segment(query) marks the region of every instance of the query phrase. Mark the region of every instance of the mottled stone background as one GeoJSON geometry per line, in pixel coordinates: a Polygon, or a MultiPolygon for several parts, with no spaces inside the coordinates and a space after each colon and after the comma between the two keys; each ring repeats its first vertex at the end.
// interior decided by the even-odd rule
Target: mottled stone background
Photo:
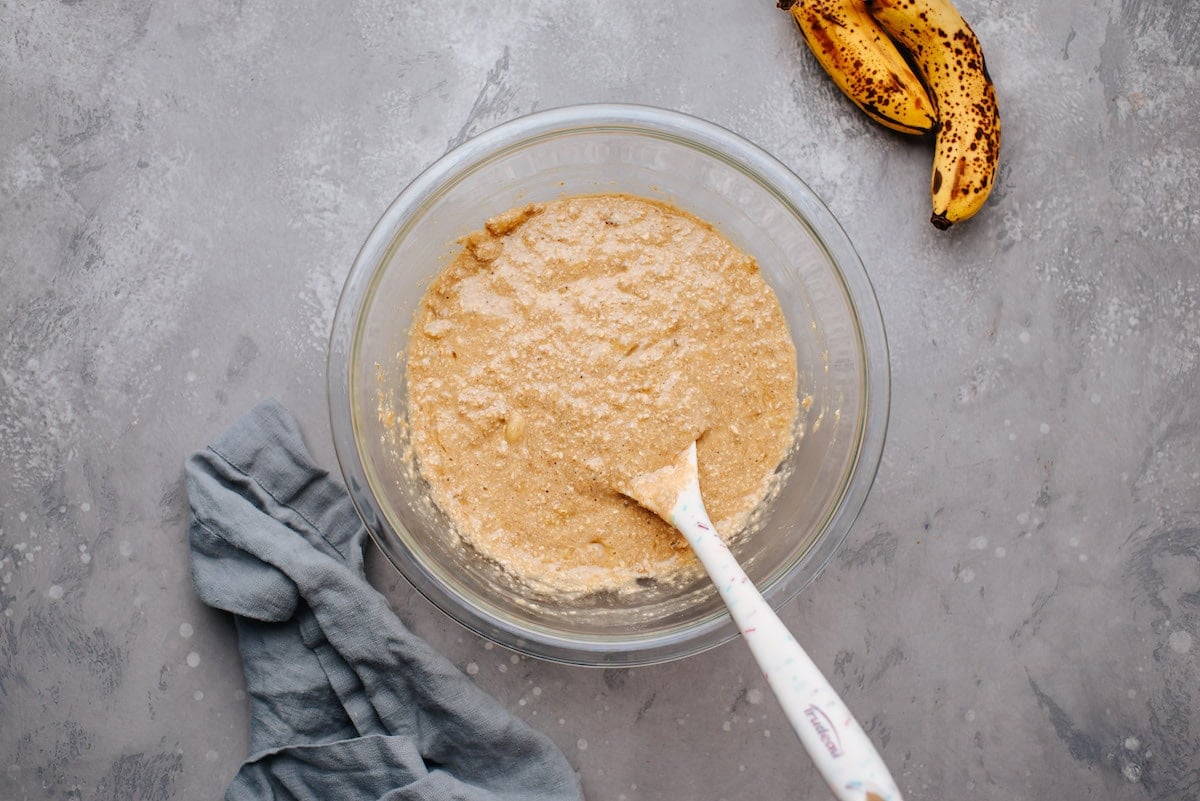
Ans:
{"type": "MultiPolygon", "coordinates": [[[[876,486],[843,554],[784,614],[881,745],[908,799],[1196,799],[1200,793],[1200,192],[1200,6],[1191,0],[960,0],[985,45],[1004,115],[1004,166],[990,206],[975,221],[941,234],[927,223],[929,148],[873,125],[837,93],[771,0],[632,2],[199,2],[0,1],[0,799],[215,799],[246,752],[245,701],[231,621],[195,600],[188,575],[181,462],[262,396],[277,395],[295,412],[318,459],[334,465],[324,398],[324,347],[339,288],[358,247],[384,206],[424,166],[470,135],[530,110],[583,101],[637,101],[691,112],[731,128],[779,155],[826,200],[856,243],[875,283],[892,344],[893,400],[890,435],[876,486]]],[[[457,628],[372,556],[372,576],[404,619],[500,699],[563,746],[592,799],[827,798],[744,648],[736,642],[682,663],[637,670],[585,671],[518,658],[457,628]]]]}

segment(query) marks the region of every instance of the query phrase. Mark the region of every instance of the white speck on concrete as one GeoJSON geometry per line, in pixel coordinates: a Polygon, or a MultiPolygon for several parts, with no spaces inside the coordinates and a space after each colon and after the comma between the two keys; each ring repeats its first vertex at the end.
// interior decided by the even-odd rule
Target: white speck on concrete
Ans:
{"type": "Polygon", "coordinates": [[[1136,752],[1140,747],[1140,742],[1138,738],[1134,736],[1130,736],[1125,739],[1123,744],[1126,750],[1136,752]]]}
{"type": "Polygon", "coordinates": [[[474,662],[469,662],[466,667],[466,673],[473,676],[478,674],[479,670],[478,664],[474,662]]]}
{"type": "Polygon", "coordinates": [[[969,550],[985,550],[988,544],[988,539],[984,536],[976,536],[969,541],[968,546],[969,550]]]}
{"type": "Polygon", "coordinates": [[[180,636],[186,639],[192,637],[194,633],[194,629],[192,625],[186,622],[180,624],[178,631],[180,636]]]}
{"type": "Polygon", "coordinates": [[[338,299],[342,288],[340,281],[323,266],[310,272],[305,280],[305,288],[297,295],[308,309],[309,331],[313,345],[323,347],[331,329],[338,299]]]}
{"type": "Polygon", "coordinates": [[[975,579],[976,575],[975,571],[971,568],[965,568],[960,571],[958,578],[961,582],[965,584],[971,583],[975,579]]]}
{"type": "Polygon", "coordinates": [[[64,589],[61,585],[53,584],[47,589],[47,596],[53,600],[59,600],[63,598],[64,594],[64,589]]]}
{"type": "Polygon", "coordinates": [[[1186,631],[1175,629],[1168,637],[1168,643],[1172,650],[1181,654],[1186,654],[1191,650],[1193,642],[1191,634],[1186,631]]]}
{"type": "Polygon", "coordinates": [[[493,643],[489,641],[484,643],[484,650],[489,651],[493,650],[494,646],[494,644],[493,643]]]}
{"type": "Polygon", "coordinates": [[[193,694],[193,699],[196,701],[202,701],[205,696],[204,692],[201,690],[196,690],[193,694]]]}
{"type": "Polygon", "coordinates": [[[747,693],[746,698],[749,703],[753,705],[761,704],[763,699],[763,695],[762,691],[756,688],[750,688],[747,693]]]}
{"type": "Polygon", "coordinates": [[[1039,429],[1040,433],[1044,434],[1048,434],[1050,431],[1050,425],[1044,422],[1040,424],[1039,429]]]}
{"type": "Polygon", "coordinates": [[[542,692],[542,688],[536,686],[532,688],[532,694],[536,697],[541,696],[542,692]]]}
{"type": "Polygon", "coordinates": [[[527,704],[527,699],[523,697],[519,699],[518,704],[520,706],[526,706],[527,704]]]}
{"type": "Polygon", "coordinates": [[[1028,330],[1022,330],[1018,335],[1019,341],[1023,344],[1028,344],[1031,340],[1031,336],[1028,330]]]}
{"type": "Polygon", "coordinates": [[[1007,553],[1005,548],[1003,546],[999,546],[995,548],[994,553],[997,558],[1005,558],[1007,553]]]}
{"type": "Polygon", "coordinates": [[[578,750],[583,751],[587,750],[588,746],[588,741],[583,738],[579,738],[576,743],[578,750]]]}
{"type": "Polygon", "coordinates": [[[90,503],[86,501],[80,504],[80,510],[85,513],[90,512],[91,508],[90,503]]]}
{"type": "Polygon", "coordinates": [[[501,673],[507,673],[508,669],[508,665],[504,663],[500,663],[498,666],[498,671],[501,673]]]}
{"type": "Polygon", "coordinates": [[[186,659],[186,663],[189,667],[194,668],[198,666],[201,660],[200,656],[197,652],[193,651],[187,654],[186,659]]]}
{"type": "Polygon", "coordinates": [[[557,722],[559,726],[564,726],[565,724],[565,719],[563,718],[559,718],[557,722]]]}
{"type": "Polygon", "coordinates": [[[80,555],[80,560],[83,564],[87,565],[91,562],[92,558],[91,554],[83,551],[80,555]]]}
{"type": "Polygon", "coordinates": [[[205,760],[209,762],[215,762],[219,760],[219,753],[215,750],[209,749],[205,754],[205,760]]]}
{"type": "Polygon", "coordinates": [[[763,733],[764,738],[770,738],[771,734],[770,730],[769,729],[765,729],[764,728],[763,733]]]}
{"type": "Polygon", "coordinates": [[[972,709],[968,709],[964,714],[964,720],[969,723],[975,721],[976,717],[976,712],[972,709]]]}
{"type": "Polygon", "coordinates": [[[1140,766],[1134,763],[1126,763],[1122,770],[1122,774],[1125,779],[1132,783],[1135,783],[1139,781],[1141,777],[1141,770],[1140,766]]]}
{"type": "Polygon", "coordinates": [[[1102,399],[1100,393],[1092,393],[1090,397],[1090,402],[1094,405],[1099,405],[1102,399]]]}
{"type": "Polygon", "coordinates": [[[726,732],[731,731],[732,727],[732,721],[727,720],[722,723],[722,730],[726,732]]]}
{"type": "Polygon", "coordinates": [[[520,657],[516,654],[510,655],[510,663],[515,665],[519,663],[520,657]]]}
{"type": "Polygon", "coordinates": [[[129,557],[132,553],[133,549],[131,543],[127,541],[122,541],[118,547],[119,552],[122,557],[129,557]]]}

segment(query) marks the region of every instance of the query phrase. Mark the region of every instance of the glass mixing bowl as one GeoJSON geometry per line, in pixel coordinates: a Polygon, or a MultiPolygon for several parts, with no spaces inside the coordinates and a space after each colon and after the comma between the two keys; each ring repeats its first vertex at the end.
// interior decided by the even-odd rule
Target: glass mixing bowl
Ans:
{"type": "Polygon", "coordinates": [[[761,530],[736,542],[733,549],[750,577],[776,609],[793,597],[821,571],[844,540],[867,495],[880,459],[887,421],[889,378],[886,339],[876,299],[860,260],[835,218],[802,181],[771,155],[721,127],[679,113],[629,105],[589,105],[544,111],[501,125],[449,152],[414,180],[387,209],[358,254],[337,306],[328,364],[330,411],[337,455],[348,490],[372,537],[389,560],[426,598],[463,625],[500,644],[532,656],[579,665],[630,665],[655,663],[697,653],[738,634],[712,585],[701,575],[679,585],[664,584],[573,599],[549,598],[523,586],[463,543],[427,496],[425,483],[406,460],[404,354],[414,312],[431,278],[453,258],[459,237],[481,226],[486,218],[520,204],[577,194],[620,192],[665,200],[711,223],[756,260],[779,297],[796,345],[801,394],[812,399],[800,423],[800,438],[785,464],[788,475],[761,530]]]}

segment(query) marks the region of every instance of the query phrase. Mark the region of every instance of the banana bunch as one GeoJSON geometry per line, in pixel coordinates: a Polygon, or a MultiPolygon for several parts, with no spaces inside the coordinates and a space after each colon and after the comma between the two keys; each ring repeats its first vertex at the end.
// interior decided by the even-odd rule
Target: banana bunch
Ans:
{"type": "Polygon", "coordinates": [[[998,166],[1001,128],[995,92],[977,37],[949,0],[779,0],[779,6],[792,14],[813,54],[842,91],[872,119],[899,132],[920,135],[937,131],[931,185],[933,225],[943,230],[974,215],[984,204],[992,188],[998,166]]]}

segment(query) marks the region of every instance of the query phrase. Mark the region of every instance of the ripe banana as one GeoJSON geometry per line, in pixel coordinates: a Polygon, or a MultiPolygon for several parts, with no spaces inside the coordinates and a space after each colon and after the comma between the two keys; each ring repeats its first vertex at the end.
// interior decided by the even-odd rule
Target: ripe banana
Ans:
{"type": "Polygon", "coordinates": [[[975,214],[985,202],[993,186],[999,162],[1001,127],[995,90],[987,70],[979,40],[949,0],[865,0],[866,8],[888,34],[907,49],[935,100],[939,122],[931,186],[933,211],[931,223],[942,230],[975,214]]]}
{"type": "Polygon", "coordinates": [[[870,117],[888,127],[904,133],[925,134],[937,126],[936,109],[925,89],[894,44],[867,12],[864,0],[779,0],[779,7],[791,13],[815,57],[843,92],[870,117]]]}

